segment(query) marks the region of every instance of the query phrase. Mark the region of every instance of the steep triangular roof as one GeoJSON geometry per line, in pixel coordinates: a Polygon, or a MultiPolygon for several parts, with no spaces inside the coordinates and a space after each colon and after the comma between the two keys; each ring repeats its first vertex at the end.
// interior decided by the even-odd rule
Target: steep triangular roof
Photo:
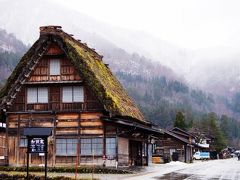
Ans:
{"type": "Polygon", "coordinates": [[[100,102],[104,105],[105,110],[109,112],[113,116],[117,116],[131,118],[141,122],[147,122],[142,114],[138,108],[119,82],[102,60],[102,56],[99,55],[95,50],[90,48],[85,44],[73,38],[72,35],[66,33],[62,30],[60,26],[45,26],[40,28],[40,37],[23,57],[18,64],[8,79],[7,82],[0,92],[0,97],[2,100],[2,105],[11,105],[12,102],[20,88],[23,83],[30,74],[34,67],[45,53],[48,47],[51,42],[57,43],[59,46],[65,53],[68,58],[86,83],[87,86],[90,87],[97,97],[100,102]]]}

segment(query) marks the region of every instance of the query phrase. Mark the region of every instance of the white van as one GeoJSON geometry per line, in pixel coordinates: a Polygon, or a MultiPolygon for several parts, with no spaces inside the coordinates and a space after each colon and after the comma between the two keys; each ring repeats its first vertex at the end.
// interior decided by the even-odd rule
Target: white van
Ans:
{"type": "Polygon", "coordinates": [[[202,152],[198,151],[194,153],[193,158],[194,159],[198,160],[205,159],[210,159],[210,153],[208,152],[202,152]]]}

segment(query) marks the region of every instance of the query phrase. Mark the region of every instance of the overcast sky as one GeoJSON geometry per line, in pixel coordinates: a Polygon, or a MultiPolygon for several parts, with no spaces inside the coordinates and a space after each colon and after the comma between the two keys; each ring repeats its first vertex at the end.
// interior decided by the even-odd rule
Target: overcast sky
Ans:
{"type": "Polygon", "coordinates": [[[112,25],[133,30],[139,30],[147,32],[170,42],[180,47],[195,49],[201,48],[225,46],[235,46],[237,36],[239,36],[240,26],[240,1],[236,0],[67,0],[54,0],[66,6],[68,6],[97,19],[108,23],[112,25]]]}

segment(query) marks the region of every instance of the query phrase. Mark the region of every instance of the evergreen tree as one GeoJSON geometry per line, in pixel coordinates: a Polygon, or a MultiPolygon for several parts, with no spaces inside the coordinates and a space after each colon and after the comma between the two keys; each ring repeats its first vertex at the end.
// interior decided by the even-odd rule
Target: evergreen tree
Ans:
{"type": "Polygon", "coordinates": [[[180,128],[184,130],[186,130],[187,124],[186,126],[185,119],[185,118],[182,112],[180,111],[178,112],[177,112],[174,124],[174,127],[176,127],[180,128]]]}
{"type": "Polygon", "coordinates": [[[208,127],[208,134],[213,137],[214,137],[214,142],[213,144],[216,150],[217,151],[219,152],[226,147],[226,139],[217,124],[217,116],[216,114],[212,112],[213,113],[209,113],[207,117],[208,127]]]}
{"type": "Polygon", "coordinates": [[[230,130],[229,126],[230,120],[226,115],[222,115],[220,119],[220,128],[222,132],[225,137],[230,138],[230,130]]]}

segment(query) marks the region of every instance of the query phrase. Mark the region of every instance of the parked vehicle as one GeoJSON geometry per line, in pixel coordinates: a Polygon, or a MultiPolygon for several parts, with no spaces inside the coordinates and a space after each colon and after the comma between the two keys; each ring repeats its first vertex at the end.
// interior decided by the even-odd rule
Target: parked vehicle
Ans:
{"type": "Polygon", "coordinates": [[[237,157],[237,154],[233,153],[230,154],[230,155],[232,158],[237,157]]]}
{"type": "Polygon", "coordinates": [[[193,158],[194,159],[199,160],[210,159],[210,153],[208,152],[202,152],[198,151],[194,153],[193,158]]]}

